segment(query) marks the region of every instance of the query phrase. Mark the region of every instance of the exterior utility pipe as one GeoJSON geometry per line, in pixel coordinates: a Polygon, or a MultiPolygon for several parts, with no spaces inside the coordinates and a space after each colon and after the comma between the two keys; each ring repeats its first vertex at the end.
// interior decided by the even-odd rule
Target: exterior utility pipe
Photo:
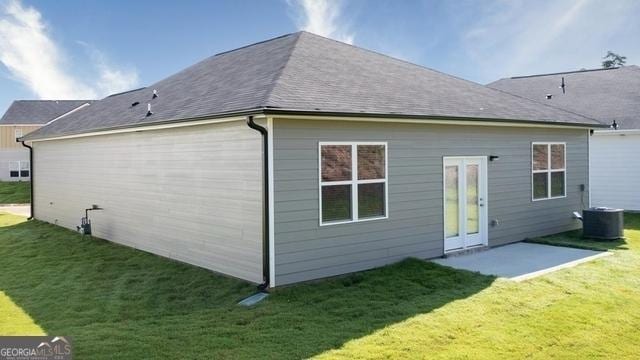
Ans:
{"type": "Polygon", "coordinates": [[[30,167],[29,171],[30,179],[30,215],[27,220],[32,220],[34,217],[34,175],[33,168],[34,170],[33,161],[33,149],[30,145],[26,145],[24,141],[18,141],[23,145],[21,146],[25,147],[29,149],[29,161],[30,167]]]}
{"type": "Polygon", "coordinates": [[[263,283],[258,286],[259,291],[264,291],[269,288],[270,280],[269,231],[269,179],[268,139],[268,132],[266,128],[254,122],[253,116],[250,115],[246,117],[248,127],[261,133],[262,137],[263,151],[263,232],[263,283]]]}

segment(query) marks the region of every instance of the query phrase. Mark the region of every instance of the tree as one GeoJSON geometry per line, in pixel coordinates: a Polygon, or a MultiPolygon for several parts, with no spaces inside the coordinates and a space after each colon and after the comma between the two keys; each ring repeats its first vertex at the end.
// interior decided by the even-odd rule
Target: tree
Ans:
{"type": "Polygon", "coordinates": [[[624,66],[626,62],[626,57],[624,56],[619,55],[611,51],[608,51],[605,57],[603,57],[602,67],[606,69],[620,66],[624,66]]]}

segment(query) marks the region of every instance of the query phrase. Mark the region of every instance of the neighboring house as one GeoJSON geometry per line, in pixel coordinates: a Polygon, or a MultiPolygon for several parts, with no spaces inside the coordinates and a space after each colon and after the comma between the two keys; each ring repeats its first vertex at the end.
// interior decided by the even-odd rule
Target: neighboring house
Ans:
{"type": "Polygon", "coordinates": [[[488,85],[490,87],[585,115],[598,120],[607,125],[612,125],[610,129],[595,130],[591,138],[590,145],[591,205],[621,208],[628,210],[640,211],[640,163],[637,158],[640,153],[640,67],[633,65],[610,69],[599,69],[517,77],[502,79],[488,85]]]}
{"type": "Polygon", "coordinates": [[[86,100],[17,100],[12,103],[0,120],[0,181],[28,181],[30,177],[30,171],[29,150],[15,140],[64,115],[69,113],[88,103],[86,100]]]}
{"type": "Polygon", "coordinates": [[[369,269],[409,257],[428,258],[475,247],[500,245],[581,227],[571,214],[588,202],[588,140],[590,128],[602,126],[595,120],[508,94],[397,59],[301,31],[216,55],[145,88],[110,96],[34,132],[23,139],[33,146],[34,164],[35,218],[75,229],[86,209],[95,203],[105,210],[91,212],[93,232],[96,236],[271,287],[369,269]]]}

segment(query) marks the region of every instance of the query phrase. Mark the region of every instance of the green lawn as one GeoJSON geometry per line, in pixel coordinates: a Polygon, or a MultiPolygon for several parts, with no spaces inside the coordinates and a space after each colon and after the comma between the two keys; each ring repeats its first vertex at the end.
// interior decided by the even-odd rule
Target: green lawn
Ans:
{"type": "MultiPolygon", "coordinates": [[[[484,359],[507,358],[637,358],[640,346],[640,215],[627,215],[627,241],[613,246],[614,255],[520,283],[450,269],[418,260],[408,260],[396,265],[340,278],[278,289],[262,304],[250,309],[237,306],[236,301],[252,293],[254,287],[241,281],[214,275],[210,272],[100,240],[85,238],[54,226],[9,215],[0,215],[0,335],[43,334],[73,336],[78,359],[145,358],[268,358],[277,359],[318,357],[335,358],[460,358],[484,359]]],[[[574,233],[553,240],[575,239],[574,233]]]]}
{"type": "Polygon", "coordinates": [[[0,182],[0,204],[23,204],[30,203],[30,182],[0,182]]]}

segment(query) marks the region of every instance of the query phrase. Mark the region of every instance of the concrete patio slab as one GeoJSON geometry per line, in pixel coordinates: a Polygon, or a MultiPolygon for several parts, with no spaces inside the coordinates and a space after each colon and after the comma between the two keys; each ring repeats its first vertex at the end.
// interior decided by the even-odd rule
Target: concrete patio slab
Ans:
{"type": "Polygon", "coordinates": [[[29,217],[30,215],[30,205],[0,205],[0,212],[4,212],[20,216],[29,217]]]}
{"type": "Polygon", "coordinates": [[[611,254],[610,252],[604,252],[521,242],[490,249],[485,251],[439,259],[431,260],[434,262],[445,266],[477,272],[487,275],[492,275],[516,281],[520,281],[528,279],[561,269],[570,267],[611,254]]]}

